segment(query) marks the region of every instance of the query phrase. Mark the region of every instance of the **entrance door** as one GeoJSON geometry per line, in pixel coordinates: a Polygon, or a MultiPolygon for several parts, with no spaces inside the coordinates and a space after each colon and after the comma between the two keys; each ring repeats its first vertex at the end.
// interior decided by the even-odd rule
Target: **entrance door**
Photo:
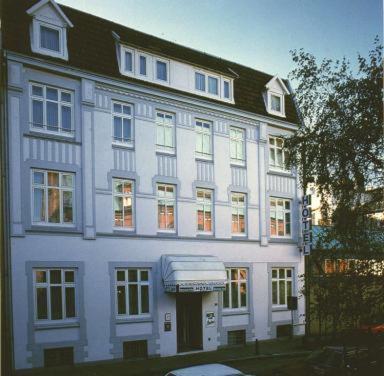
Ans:
{"type": "Polygon", "coordinates": [[[202,294],[198,293],[177,293],[176,296],[177,324],[177,336],[178,352],[184,352],[202,349],[202,294]]]}

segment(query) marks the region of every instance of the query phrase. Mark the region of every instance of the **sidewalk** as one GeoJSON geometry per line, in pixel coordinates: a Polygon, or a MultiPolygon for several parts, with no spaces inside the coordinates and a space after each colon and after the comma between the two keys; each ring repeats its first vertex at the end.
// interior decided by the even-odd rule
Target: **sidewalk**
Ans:
{"type": "Polygon", "coordinates": [[[231,347],[209,352],[199,352],[169,357],[157,358],[152,358],[141,360],[125,360],[101,362],[79,365],[72,367],[53,368],[23,371],[17,373],[18,376],[24,375],[33,376],[46,376],[50,375],[59,376],[116,376],[163,375],[168,371],[189,366],[208,363],[225,363],[229,365],[240,360],[261,359],[274,358],[305,356],[308,352],[303,349],[301,336],[293,339],[279,339],[259,341],[259,355],[255,355],[255,344],[249,344],[245,346],[231,347]]]}

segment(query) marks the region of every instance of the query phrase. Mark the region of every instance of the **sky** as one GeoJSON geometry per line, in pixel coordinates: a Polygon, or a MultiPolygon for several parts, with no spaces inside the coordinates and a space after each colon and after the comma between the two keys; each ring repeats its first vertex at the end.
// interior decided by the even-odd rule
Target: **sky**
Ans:
{"type": "Polygon", "coordinates": [[[345,56],[352,62],[356,62],[357,52],[367,55],[377,34],[382,41],[383,27],[383,0],[58,0],[58,2],[144,32],[275,75],[285,78],[294,67],[289,50],[302,48],[313,54],[319,59],[325,58],[340,59],[345,56]]]}

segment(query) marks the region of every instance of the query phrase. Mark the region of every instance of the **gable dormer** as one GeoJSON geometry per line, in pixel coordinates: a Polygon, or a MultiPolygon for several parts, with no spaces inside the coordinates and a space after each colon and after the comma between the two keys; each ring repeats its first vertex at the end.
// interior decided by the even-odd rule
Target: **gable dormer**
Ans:
{"type": "Polygon", "coordinates": [[[33,18],[30,27],[30,36],[31,48],[33,52],[58,58],[68,60],[67,37],[67,29],[73,27],[72,22],[68,19],[64,13],[54,0],[41,0],[26,11],[33,18]]]}
{"type": "Polygon", "coordinates": [[[265,86],[266,90],[265,96],[264,96],[266,104],[267,112],[273,115],[282,116],[280,117],[285,117],[285,95],[291,94],[282,80],[282,79],[275,75],[265,86]]]}

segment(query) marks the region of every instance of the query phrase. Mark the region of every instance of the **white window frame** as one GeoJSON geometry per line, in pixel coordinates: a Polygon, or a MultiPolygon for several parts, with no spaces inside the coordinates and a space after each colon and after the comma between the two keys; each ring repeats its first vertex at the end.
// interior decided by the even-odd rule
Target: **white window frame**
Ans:
{"type": "MultiPolygon", "coordinates": [[[[133,147],[134,145],[134,106],[131,104],[123,102],[117,101],[112,101],[111,105],[112,123],[112,142],[115,144],[121,145],[129,147],[133,147]],[[130,119],[131,121],[131,139],[127,141],[123,140],[124,139],[119,140],[115,138],[114,131],[114,117],[120,117],[123,121],[123,119],[130,119]],[[130,109],[130,114],[126,114],[122,113],[114,112],[114,104],[120,105],[122,106],[129,107],[130,109]]],[[[123,133],[123,125],[124,124],[122,123],[122,135],[123,133]]]]}
{"type": "Polygon", "coordinates": [[[226,291],[228,291],[228,307],[224,307],[224,296],[225,292],[223,292],[223,311],[235,311],[248,310],[249,300],[249,282],[248,284],[249,276],[249,269],[245,267],[227,267],[226,270],[227,276],[226,287],[226,291]],[[237,299],[238,307],[232,307],[232,282],[238,283],[237,284],[238,295],[237,299]],[[246,305],[241,307],[241,284],[245,283],[246,287],[246,305]],[[232,280],[232,270],[236,270],[238,275],[237,279],[232,280]],[[240,271],[245,271],[246,275],[246,279],[240,278],[240,271]]]}
{"type": "Polygon", "coordinates": [[[208,74],[206,77],[206,85],[207,93],[209,96],[216,97],[220,97],[221,89],[221,83],[220,76],[217,76],[212,74],[208,74]],[[216,80],[217,82],[217,93],[211,93],[209,90],[209,78],[212,78],[216,80]]]}
{"type": "Polygon", "coordinates": [[[166,111],[160,110],[156,110],[155,114],[156,130],[156,148],[157,152],[165,153],[167,154],[174,155],[176,151],[176,147],[175,146],[176,142],[176,138],[175,131],[176,133],[175,118],[175,114],[166,111]],[[172,146],[163,145],[157,143],[159,127],[163,127],[164,137],[164,141],[165,139],[165,129],[167,128],[171,128],[172,132],[172,146]],[[171,116],[172,120],[171,122],[166,122],[165,120],[167,116],[171,116]],[[163,121],[159,122],[161,121],[158,119],[158,114],[162,114],[163,116],[163,121]]]}
{"type": "Polygon", "coordinates": [[[232,91],[231,87],[232,87],[231,81],[227,79],[223,79],[222,88],[222,99],[224,100],[231,101],[232,99],[232,91]],[[229,93],[228,91],[229,96],[227,98],[225,95],[225,83],[228,83],[228,87],[229,93]]]}
{"type": "MultiPolygon", "coordinates": [[[[174,233],[176,232],[177,224],[177,216],[176,209],[177,211],[176,202],[176,185],[164,183],[157,183],[156,186],[157,208],[157,232],[174,233]],[[167,218],[167,208],[172,206],[173,207],[174,223],[174,227],[172,228],[160,228],[159,217],[159,204],[160,200],[161,200],[165,202],[165,218],[167,218]],[[161,186],[165,187],[164,192],[166,192],[167,187],[172,187],[173,189],[173,197],[171,198],[163,197],[159,196],[159,187],[161,186]]],[[[168,225],[166,222],[166,226],[168,225]]]]}
{"type": "Polygon", "coordinates": [[[291,172],[289,169],[285,168],[286,156],[286,154],[283,148],[284,146],[284,139],[281,137],[272,135],[268,135],[268,142],[269,152],[268,156],[269,160],[269,169],[274,170],[286,172],[288,173],[291,172]],[[281,149],[282,157],[282,165],[277,164],[277,151],[281,149]],[[271,150],[273,150],[275,163],[272,163],[271,154],[271,150]],[[282,147],[278,147],[277,145],[277,141],[282,141],[282,147]],[[272,146],[271,141],[272,139],[274,143],[272,146]]]}
{"type": "Polygon", "coordinates": [[[113,225],[114,229],[131,231],[135,231],[135,185],[133,180],[128,179],[116,178],[112,178],[112,197],[113,203],[112,201],[113,215],[113,225]],[[123,221],[123,225],[121,226],[116,225],[115,214],[114,202],[115,197],[122,197],[122,199],[129,198],[131,199],[132,213],[132,226],[124,226],[124,204],[123,202],[122,215],[123,221]],[[119,183],[119,182],[123,184],[127,183],[131,184],[131,193],[127,193],[121,192],[122,193],[115,192],[115,183],[119,183]]]}
{"type": "Polygon", "coordinates": [[[197,232],[198,234],[211,235],[213,234],[214,223],[213,196],[213,190],[204,188],[196,188],[196,201],[197,209],[196,207],[197,232]],[[211,231],[199,230],[198,227],[198,215],[199,205],[203,205],[203,228],[205,223],[205,219],[206,207],[210,206],[211,220],[211,231]],[[198,196],[198,192],[202,192],[203,194],[203,198],[199,198],[198,196]],[[207,199],[206,196],[207,192],[211,195],[211,199],[207,199]]]}
{"type": "Polygon", "coordinates": [[[115,285],[115,311],[117,319],[132,318],[136,318],[151,317],[152,307],[152,303],[151,288],[152,284],[151,275],[151,268],[119,267],[115,269],[115,277],[114,281],[115,285]],[[138,302],[137,300],[138,308],[138,314],[130,314],[129,311],[130,306],[129,303],[129,285],[138,285],[138,302]],[[117,291],[118,286],[125,286],[125,314],[118,314],[118,302],[117,291]],[[148,312],[142,312],[141,286],[148,286],[148,312]],[[129,282],[128,277],[128,272],[131,270],[135,270],[137,274],[137,281],[133,282],[129,282]],[[117,281],[117,273],[122,270],[125,274],[125,281],[117,281]],[[141,272],[148,272],[148,281],[141,281],[141,272]]]}
{"type": "Polygon", "coordinates": [[[213,74],[209,72],[198,69],[194,69],[193,82],[193,88],[195,93],[199,94],[203,94],[209,97],[214,98],[219,98],[227,100],[229,99],[223,97],[222,92],[222,80],[223,80],[221,76],[213,74]],[[204,76],[205,90],[201,90],[196,88],[196,74],[200,74],[204,76]],[[209,92],[209,77],[213,78],[217,80],[217,93],[215,94],[209,92]]]}
{"type": "Polygon", "coordinates": [[[238,127],[230,126],[229,130],[230,154],[230,160],[233,165],[245,166],[246,162],[246,130],[243,128],[238,127]],[[242,155],[242,159],[234,158],[232,158],[231,154],[232,142],[236,142],[236,149],[238,148],[237,144],[242,141],[243,146],[242,151],[243,149],[242,155]],[[237,134],[241,133],[242,134],[242,138],[236,137],[232,137],[231,135],[231,131],[233,131],[237,134]]]}
{"type": "Polygon", "coordinates": [[[33,268],[34,311],[34,321],[37,323],[51,323],[70,322],[74,322],[78,321],[79,317],[78,305],[77,276],[77,268],[59,268],[51,267],[49,268],[33,268]],[[51,291],[50,287],[55,286],[61,286],[61,295],[62,300],[61,304],[63,319],[52,319],[51,306],[51,291]],[[37,315],[38,311],[37,302],[37,288],[45,288],[47,292],[47,319],[38,319],[37,315]],[[75,310],[75,317],[66,317],[66,301],[65,288],[67,287],[74,288],[75,310]],[[61,283],[50,283],[50,272],[55,270],[60,270],[61,274],[61,283]],[[37,282],[36,276],[36,272],[46,272],[46,282],[37,282]],[[74,282],[65,282],[65,272],[74,272],[74,282]]]}
{"type": "Polygon", "coordinates": [[[150,55],[138,51],[137,56],[137,74],[140,78],[145,79],[149,79],[150,75],[151,57],[150,55]],[[143,57],[146,59],[146,74],[142,74],[140,71],[140,66],[141,68],[140,62],[140,58],[143,57]]]}
{"type": "Polygon", "coordinates": [[[285,98],[284,94],[279,93],[274,91],[269,90],[268,93],[268,99],[267,97],[268,105],[268,112],[271,114],[283,117],[285,117],[285,98]],[[272,109],[272,96],[275,96],[280,98],[280,111],[275,111],[277,110],[272,109]]]}
{"type": "Polygon", "coordinates": [[[75,173],[62,171],[52,170],[35,169],[31,169],[31,221],[32,225],[54,226],[65,227],[75,227],[76,223],[76,177],[75,173]],[[48,199],[49,201],[48,193],[49,188],[59,189],[60,199],[60,222],[48,222],[48,199]],[[45,210],[45,221],[34,221],[34,188],[39,189],[44,189],[44,194],[45,202],[44,200],[45,210]],[[64,209],[63,204],[63,191],[72,191],[72,222],[63,222],[63,213],[64,209]],[[48,186],[48,173],[50,172],[59,174],[59,186],[48,186]],[[71,175],[72,177],[73,187],[62,187],[62,175],[71,175]],[[34,183],[34,172],[43,173],[44,175],[44,184],[40,184],[34,183]]]}
{"type": "Polygon", "coordinates": [[[246,236],[247,234],[247,196],[245,193],[239,192],[231,192],[230,199],[231,197],[231,232],[232,236],[246,236]],[[233,232],[232,229],[232,224],[233,220],[232,218],[233,214],[232,212],[235,208],[237,212],[237,220],[238,226],[240,229],[239,209],[243,209],[244,213],[244,232],[233,232]],[[239,197],[243,197],[244,198],[244,202],[243,204],[239,202],[239,197]],[[235,203],[233,202],[233,198],[237,198],[237,199],[235,203]]]}
{"type": "Polygon", "coordinates": [[[287,297],[289,296],[287,293],[287,282],[291,282],[291,293],[294,297],[294,268],[290,267],[272,267],[271,270],[271,302],[273,308],[287,308],[287,297]],[[285,293],[284,299],[285,303],[280,305],[280,289],[279,287],[280,281],[284,281],[284,285],[285,293]],[[273,284],[276,283],[277,299],[277,303],[273,303],[273,284]],[[284,277],[280,277],[279,270],[284,270],[284,277]],[[273,272],[276,271],[276,277],[273,277],[273,272]],[[291,276],[289,278],[287,271],[290,271],[291,276]]]}
{"type": "Polygon", "coordinates": [[[69,137],[73,138],[75,135],[74,112],[74,92],[70,90],[59,88],[54,86],[48,85],[33,82],[29,82],[29,127],[31,131],[45,133],[55,135],[59,135],[65,137],[69,137]],[[57,103],[58,107],[58,129],[54,130],[48,129],[47,120],[47,102],[57,103]],[[41,127],[33,125],[33,101],[39,101],[43,103],[43,123],[41,127]],[[71,108],[71,126],[70,131],[64,131],[62,127],[62,108],[63,106],[71,108]],[[58,101],[47,99],[46,94],[47,89],[52,89],[57,90],[58,94],[58,101]],[[33,87],[40,87],[43,92],[43,97],[33,95],[33,87]],[[69,94],[71,97],[71,102],[66,102],[61,100],[61,93],[69,94]]]}
{"type": "Polygon", "coordinates": [[[154,60],[153,72],[154,72],[153,76],[156,83],[160,83],[164,85],[164,84],[169,85],[170,81],[170,61],[168,60],[157,57],[155,57],[154,60]],[[167,80],[163,80],[158,78],[157,75],[157,62],[161,62],[166,64],[167,80]]]}
{"type": "Polygon", "coordinates": [[[135,56],[136,56],[135,51],[135,50],[126,46],[121,45],[120,50],[121,69],[121,73],[128,76],[134,76],[135,74],[136,61],[135,56]],[[132,54],[132,70],[130,71],[128,71],[125,69],[126,65],[126,57],[125,53],[128,52],[132,54]]]}
{"type": "Polygon", "coordinates": [[[196,144],[196,150],[195,152],[196,158],[200,159],[209,160],[211,161],[213,158],[213,126],[212,122],[200,119],[196,119],[195,122],[195,129],[196,133],[202,136],[202,143],[203,141],[202,147],[204,143],[204,136],[209,136],[209,153],[204,153],[203,151],[201,152],[197,150],[197,141],[196,144]],[[204,124],[209,126],[209,131],[205,131],[204,124]],[[198,126],[197,123],[201,123],[202,127],[198,126]]]}
{"type": "Polygon", "coordinates": [[[66,27],[56,25],[34,18],[32,22],[31,48],[34,53],[42,54],[61,59],[68,60],[67,37],[67,31],[66,27]],[[41,47],[41,26],[55,30],[59,31],[59,51],[56,51],[41,47]]]}
{"type": "Polygon", "coordinates": [[[292,200],[290,199],[278,197],[270,197],[269,200],[270,215],[269,216],[269,227],[270,237],[273,238],[284,238],[291,239],[292,237],[292,223],[293,225],[292,218],[292,200]],[[278,201],[283,201],[283,210],[281,211],[283,215],[284,233],[284,235],[278,235],[278,224],[277,219],[278,215],[277,204],[278,201]],[[275,205],[276,231],[276,235],[272,235],[271,227],[272,225],[271,221],[272,209],[271,201],[275,201],[275,205]],[[290,223],[290,234],[286,235],[286,225],[287,223],[285,213],[289,213],[290,220],[289,225],[290,223]],[[289,210],[285,208],[285,202],[289,202],[290,209],[289,210]]]}

